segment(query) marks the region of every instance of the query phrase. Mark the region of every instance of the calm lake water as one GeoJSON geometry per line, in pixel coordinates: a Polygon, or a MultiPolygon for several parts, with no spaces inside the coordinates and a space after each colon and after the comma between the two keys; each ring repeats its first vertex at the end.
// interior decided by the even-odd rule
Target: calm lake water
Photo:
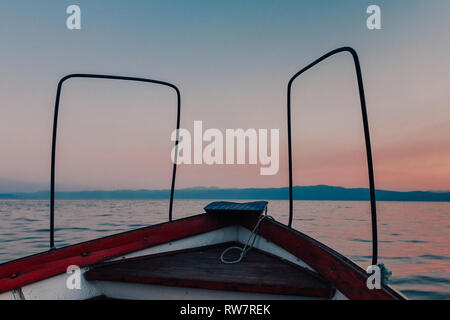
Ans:
{"type": "MultiPolygon", "coordinates": [[[[390,284],[411,299],[450,299],[450,230],[449,219],[450,203],[412,202],[378,202],[379,230],[379,262],[384,263],[393,273],[390,284]]],[[[128,230],[166,221],[168,216],[168,200],[56,200],[56,245],[60,247],[128,230]]],[[[371,246],[370,210],[369,202],[311,201],[294,201],[295,213],[293,227],[315,238],[350,258],[364,269],[370,264],[371,246]]],[[[0,263],[28,255],[48,250],[48,233],[49,205],[47,200],[0,200],[0,263]]],[[[203,207],[213,200],[174,200],[174,219],[201,213],[203,207]]],[[[288,201],[269,201],[269,214],[281,222],[287,222],[288,201]]]]}

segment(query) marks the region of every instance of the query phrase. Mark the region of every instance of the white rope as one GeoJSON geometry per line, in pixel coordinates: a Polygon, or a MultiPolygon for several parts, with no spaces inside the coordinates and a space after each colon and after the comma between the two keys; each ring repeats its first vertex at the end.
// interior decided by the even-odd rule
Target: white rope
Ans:
{"type": "Polygon", "coordinates": [[[245,256],[253,247],[257,237],[257,232],[260,224],[265,218],[269,218],[273,219],[272,217],[267,215],[267,207],[264,215],[261,215],[258,220],[247,241],[247,242],[243,248],[236,246],[232,246],[228,248],[223,251],[220,257],[221,262],[225,264],[232,264],[239,263],[245,256]],[[237,250],[241,251],[239,258],[235,260],[226,260],[224,256],[228,252],[232,250],[237,250]]]}

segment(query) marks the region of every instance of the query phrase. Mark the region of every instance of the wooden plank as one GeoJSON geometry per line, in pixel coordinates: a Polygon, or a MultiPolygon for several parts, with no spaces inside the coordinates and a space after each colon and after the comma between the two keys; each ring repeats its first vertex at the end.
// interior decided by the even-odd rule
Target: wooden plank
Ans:
{"type": "MultiPolygon", "coordinates": [[[[198,288],[216,290],[225,290],[273,294],[293,295],[309,297],[330,298],[334,295],[334,289],[326,280],[306,269],[284,260],[256,249],[252,249],[241,262],[234,264],[225,264],[220,261],[221,254],[227,247],[241,245],[237,243],[229,243],[216,245],[148,256],[118,261],[98,266],[85,274],[86,280],[95,280],[114,281],[198,288]]],[[[239,251],[235,251],[232,260],[238,256],[239,251]]],[[[231,257],[234,252],[230,252],[231,257]]]]}

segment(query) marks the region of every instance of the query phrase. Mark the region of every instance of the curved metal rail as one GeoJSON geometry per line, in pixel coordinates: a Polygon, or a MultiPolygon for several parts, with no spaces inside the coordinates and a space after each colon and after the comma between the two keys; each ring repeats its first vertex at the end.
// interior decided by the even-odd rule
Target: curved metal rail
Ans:
{"type": "Polygon", "coordinates": [[[368,170],[370,193],[371,216],[372,230],[372,265],[376,265],[378,252],[377,227],[376,208],[375,189],[372,154],[366,105],[361,69],[359,59],[356,51],[350,47],[341,47],[327,53],[297,72],[289,81],[287,89],[287,111],[288,133],[288,148],[289,170],[289,221],[288,226],[292,227],[293,211],[293,193],[292,160],[291,120],[291,93],[292,85],[295,79],[305,72],[318,64],[324,60],[336,54],[343,52],[347,52],[351,54],[355,67],[359,91],[364,133],[368,170]]]}
{"type": "MultiPolygon", "coordinates": [[[[177,121],[176,125],[177,133],[177,138],[175,144],[175,148],[177,148],[179,142],[178,135],[180,124],[181,96],[179,89],[174,85],[170,83],[162,81],[144,78],[95,74],[71,74],[62,78],[58,84],[54,113],[51,160],[51,179],[50,202],[50,249],[54,249],[54,214],[55,192],[55,173],[57,129],[60,98],[63,84],[66,80],[73,78],[83,78],[104,79],[117,80],[134,81],[150,83],[166,86],[175,90],[177,97],[177,121]]],[[[169,221],[172,221],[172,213],[175,182],[177,162],[175,158],[173,168],[169,208],[169,221]]],[[[175,149],[175,157],[177,156],[177,149],[175,149]]]]}

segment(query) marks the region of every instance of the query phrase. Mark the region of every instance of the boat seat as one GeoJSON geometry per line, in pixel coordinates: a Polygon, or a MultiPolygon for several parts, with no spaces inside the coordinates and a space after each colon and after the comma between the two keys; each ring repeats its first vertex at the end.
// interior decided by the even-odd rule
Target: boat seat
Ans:
{"type": "Polygon", "coordinates": [[[206,213],[234,213],[239,214],[254,213],[261,214],[266,212],[268,203],[267,201],[258,201],[241,203],[225,201],[218,201],[210,203],[204,209],[206,213]]]}
{"type": "MultiPolygon", "coordinates": [[[[333,297],[335,290],[325,279],[313,272],[290,262],[255,248],[249,251],[242,261],[236,264],[225,264],[220,261],[220,255],[227,247],[243,244],[229,242],[222,244],[144,256],[103,263],[95,266],[84,275],[88,281],[114,281],[143,284],[198,288],[214,290],[222,290],[269,294],[293,295],[306,297],[329,298],[333,297]]],[[[233,258],[232,250],[228,255],[233,258]]]]}

